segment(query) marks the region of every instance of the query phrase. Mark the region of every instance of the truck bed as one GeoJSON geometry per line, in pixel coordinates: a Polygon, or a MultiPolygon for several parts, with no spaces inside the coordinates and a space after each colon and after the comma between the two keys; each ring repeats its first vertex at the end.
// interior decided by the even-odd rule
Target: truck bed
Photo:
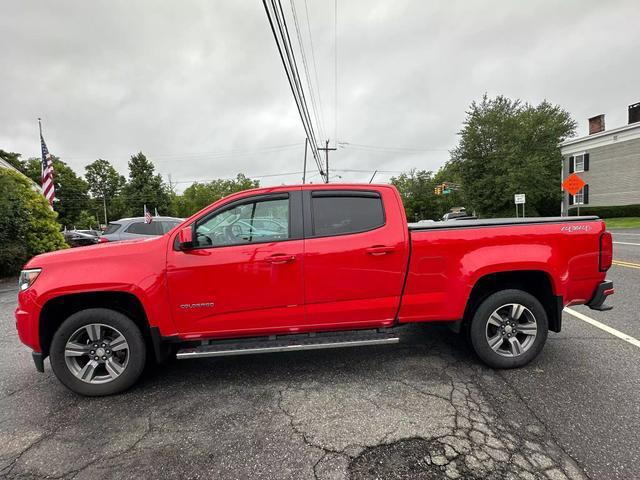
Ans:
{"type": "Polygon", "coordinates": [[[541,217],[519,218],[501,218],[485,219],[463,220],[452,220],[428,223],[409,223],[407,228],[411,231],[459,228],[488,227],[495,226],[521,225],[555,223],[580,222],[598,220],[598,216],[573,216],[571,217],[541,217]]]}
{"type": "Polygon", "coordinates": [[[534,284],[548,284],[559,309],[568,302],[585,303],[591,299],[598,284],[604,280],[604,272],[599,270],[600,237],[605,229],[604,222],[595,216],[561,217],[473,220],[454,220],[430,223],[410,224],[411,257],[399,317],[400,322],[455,320],[462,319],[472,289],[484,277],[499,278],[512,272],[524,272],[535,276],[534,284]]]}

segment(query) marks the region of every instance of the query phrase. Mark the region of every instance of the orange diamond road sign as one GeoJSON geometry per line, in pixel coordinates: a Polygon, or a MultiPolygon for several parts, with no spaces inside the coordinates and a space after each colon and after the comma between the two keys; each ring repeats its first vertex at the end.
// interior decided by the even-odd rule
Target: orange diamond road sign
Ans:
{"type": "Polygon", "coordinates": [[[579,177],[576,173],[572,173],[566,178],[562,184],[563,188],[567,191],[572,195],[576,195],[587,183],[579,177]]]}

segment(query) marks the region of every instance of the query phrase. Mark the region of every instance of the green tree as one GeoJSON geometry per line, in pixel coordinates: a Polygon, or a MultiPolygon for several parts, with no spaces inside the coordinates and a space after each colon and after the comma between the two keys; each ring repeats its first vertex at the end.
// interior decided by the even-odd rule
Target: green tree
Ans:
{"type": "Polygon", "coordinates": [[[218,200],[233,193],[245,190],[259,187],[259,181],[250,179],[243,174],[238,174],[235,179],[219,179],[206,183],[200,183],[196,182],[187,188],[182,195],[174,195],[172,199],[172,207],[171,214],[180,217],[187,217],[218,200]]]}
{"type": "Polygon", "coordinates": [[[425,219],[436,219],[439,215],[439,210],[436,197],[434,191],[436,183],[432,172],[430,171],[413,169],[408,172],[400,174],[398,177],[392,177],[390,181],[399,191],[402,199],[408,221],[412,222],[425,219]]]}
{"type": "Polygon", "coordinates": [[[164,183],[160,174],[155,174],[155,168],[152,162],[148,160],[142,152],[140,152],[130,158],[129,165],[129,180],[123,189],[123,195],[129,215],[138,216],[142,216],[144,204],[153,213],[156,208],[160,214],[165,214],[169,213],[170,197],[168,189],[164,183]]]}
{"type": "Polygon", "coordinates": [[[524,192],[527,196],[527,215],[558,215],[561,196],[559,184],[562,159],[558,144],[575,133],[576,124],[567,112],[557,106],[545,101],[536,106],[501,96],[491,99],[485,95],[479,103],[474,101],[471,105],[461,131],[459,144],[451,153],[451,166],[459,175],[468,210],[476,210],[481,216],[513,216],[513,194],[524,192]]]}
{"type": "Polygon", "coordinates": [[[0,149],[0,158],[10,164],[15,168],[20,171],[24,173],[25,169],[25,162],[20,158],[22,154],[12,152],[8,152],[4,150],[0,149]]]}
{"type": "Polygon", "coordinates": [[[96,229],[99,225],[95,215],[85,210],[82,210],[79,215],[76,224],[73,226],[77,229],[92,229],[90,228],[96,229]]]}
{"type": "Polygon", "coordinates": [[[59,249],[67,248],[56,219],[56,213],[51,210],[43,195],[36,191],[27,179],[18,173],[5,168],[0,168],[0,226],[0,276],[7,276],[16,274],[31,257],[38,254],[59,249]]]}
{"type": "MultiPolygon", "coordinates": [[[[92,206],[88,195],[89,187],[88,183],[81,177],[76,174],[71,167],[57,157],[53,157],[54,178],[55,196],[54,209],[58,214],[58,221],[64,226],[71,229],[77,221],[82,210],[91,210],[92,206]]],[[[37,158],[31,158],[26,163],[24,173],[40,185],[41,180],[41,159],[37,158]]]]}
{"type": "Polygon", "coordinates": [[[124,203],[121,201],[114,201],[121,192],[126,184],[126,180],[124,176],[120,175],[112,165],[107,161],[102,159],[98,159],[85,167],[85,177],[89,185],[89,191],[99,206],[99,210],[103,215],[105,204],[107,212],[107,218],[114,219],[120,218],[124,212],[124,203]]]}

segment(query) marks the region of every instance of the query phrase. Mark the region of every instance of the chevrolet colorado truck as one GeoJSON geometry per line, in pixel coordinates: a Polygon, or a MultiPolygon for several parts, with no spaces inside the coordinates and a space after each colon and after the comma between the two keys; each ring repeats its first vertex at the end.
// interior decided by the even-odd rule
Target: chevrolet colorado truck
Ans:
{"type": "Polygon", "coordinates": [[[398,343],[395,327],[413,322],[447,322],[457,331],[465,333],[478,357],[492,368],[523,367],[541,352],[549,331],[560,332],[563,306],[581,304],[605,311],[604,299],[613,292],[613,284],[604,277],[612,262],[612,237],[598,217],[464,220],[408,224],[398,191],[390,185],[326,184],[254,189],[234,194],[212,204],[162,236],[66,250],[36,256],[28,262],[20,276],[16,319],[20,340],[32,349],[36,369],[42,373],[46,356],[58,380],[78,394],[96,396],[117,393],[135,384],[147,362],[217,356],[398,343]]]}

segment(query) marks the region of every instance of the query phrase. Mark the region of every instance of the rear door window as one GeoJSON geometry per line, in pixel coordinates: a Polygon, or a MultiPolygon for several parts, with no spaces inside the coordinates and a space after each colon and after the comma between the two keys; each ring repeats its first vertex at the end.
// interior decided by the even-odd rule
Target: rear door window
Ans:
{"type": "Polygon", "coordinates": [[[109,223],[104,232],[102,233],[105,234],[112,234],[116,232],[121,226],[121,224],[115,223],[109,223]]]}
{"type": "Polygon", "coordinates": [[[370,192],[355,193],[349,192],[333,192],[320,191],[312,193],[313,236],[326,236],[341,235],[366,231],[375,229],[384,225],[385,221],[382,201],[378,193],[370,192]]]}
{"type": "Polygon", "coordinates": [[[141,221],[142,222],[134,222],[126,229],[126,233],[132,234],[147,235],[162,235],[162,230],[158,222],[145,223],[141,221]]]}

